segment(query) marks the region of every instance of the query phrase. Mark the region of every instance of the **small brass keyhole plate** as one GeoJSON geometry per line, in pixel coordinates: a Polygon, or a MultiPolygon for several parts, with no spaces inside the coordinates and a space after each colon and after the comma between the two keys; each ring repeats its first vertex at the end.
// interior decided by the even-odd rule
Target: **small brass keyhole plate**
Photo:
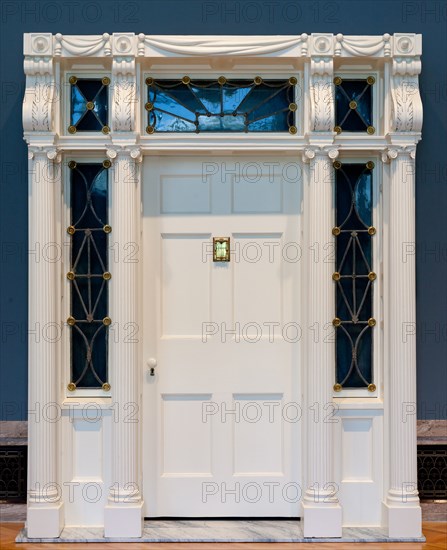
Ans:
{"type": "Polygon", "coordinates": [[[213,237],[213,262],[230,262],[230,237],[213,237]]]}

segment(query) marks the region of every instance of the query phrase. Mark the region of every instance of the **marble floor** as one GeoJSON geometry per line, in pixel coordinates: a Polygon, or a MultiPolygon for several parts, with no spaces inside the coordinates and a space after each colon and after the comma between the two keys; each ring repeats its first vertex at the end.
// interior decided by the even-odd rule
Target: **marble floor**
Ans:
{"type": "Polygon", "coordinates": [[[345,528],[341,539],[315,538],[310,539],[303,536],[302,522],[295,520],[145,520],[144,524],[143,537],[138,539],[110,539],[104,537],[103,528],[65,527],[59,539],[27,539],[25,527],[16,538],[16,542],[57,542],[61,543],[76,542],[221,542],[350,542],[424,542],[426,538],[389,539],[384,529],[378,528],[357,527],[345,528]]]}

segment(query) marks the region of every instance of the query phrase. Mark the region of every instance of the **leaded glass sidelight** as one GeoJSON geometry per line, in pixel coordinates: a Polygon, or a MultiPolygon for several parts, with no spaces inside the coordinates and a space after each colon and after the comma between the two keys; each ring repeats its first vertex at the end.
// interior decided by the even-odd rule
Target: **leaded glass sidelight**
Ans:
{"type": "Polygon", "coordinates": [[[336,383],[333,390],[338,391],[347,388],[366,388],[373,393],[376,389],[373,380],[373,334],[376,323],[373,313],[373,290],[377,274],[373,270],[373,241],[376,231],[373,222],[373,172],[374,164],[371,160],[365,164],[346,164],[336,161],[334,165],[336,175],[335,180],[336,202],[336,225],[332,231],[336,241],[336,269],[332,276],[335,285],[336,301],[336,316],[333,321],[336,332],[336,383]]]}
{"type": "Polygon", "coordinates": [[[334,129],[338,134],[345,132],[365,132],[371,135],[375,133],[372,116],[372,90],[375,83],[375,77],[370,76],[365,79],[343,79],[338,76],[334,78],[335,92],[335,115],[336,125],[334,129]]]}
{"type": "Polygon", "coordinates": [[[249,80],[230,80],[223,76],[215,80],[192,80],[189,76],[176,80],[158,80],[148,76],[146,80],[148,91],[148,100],[145,106],[148,113],[147,133],[164,132],[286,132],[293,134],[297,133],[295,117],[297,106],[295,102],[295,87],[298,80],[294,77],[284,80],[264,80],[259,76],[249,80]]]}
{"type": "Polygon", "coordinates": [[[71,134],[78,132],[101,132],[105,134],[109,133],[110,129],[108,125],[108,88],[110,81],[109,77],[97,78],[79,78],[72,75],[69,79],[71,96],[70,109],[70,125],[67,130],[71,134]]]}
{"type": "Polygon", "coordinates": [[[77,388],[101,388],[107,392],[110,388],[107,379],[108,374],[107,363],[107,350],[108,330],[111,320],[108,316],[108,283],[111,277],[108,267],[108,256],[107,252],[108,238],[111,228],[108,224],[108,169],[112,165],[108,159],[101,163],[77,163],[71,160],[68,165],[71,171],[71,225],[66,229],[71,239],[71,266],[67,276],[71,289],[70,297],[71,312],[67,322],[71,332],[71,381],[67,388],[72,392],[77,388]]]}

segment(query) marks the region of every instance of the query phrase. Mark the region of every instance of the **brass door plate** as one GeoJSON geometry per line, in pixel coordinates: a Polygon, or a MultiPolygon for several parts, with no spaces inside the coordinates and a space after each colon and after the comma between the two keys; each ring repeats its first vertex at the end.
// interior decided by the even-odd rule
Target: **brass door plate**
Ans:
{"type": "Polygon", "coordinates": [[[230,237],[213,237],[213,262],[230,262],[230,237]]]}

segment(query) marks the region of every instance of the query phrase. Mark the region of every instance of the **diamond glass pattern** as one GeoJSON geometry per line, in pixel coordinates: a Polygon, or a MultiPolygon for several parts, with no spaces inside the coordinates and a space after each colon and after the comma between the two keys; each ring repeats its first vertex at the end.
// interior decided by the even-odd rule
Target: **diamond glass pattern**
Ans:
{"type": "Polygon", "coordinates": [[[372,125],[372,87],[375,81],[374,77],[369,76],[367,79],[359,80],[346,80],[339,77],[334,77],[335,91],[335,116],[336,122],[335,131],[339,133],[347,131],[350,132],[366,132],[373,135],[376,131],[372,125]]]}
{"type": "Polygon", "coordinates": [[[72,76],[69,80],[71,87],[71,107],[69,133],[73,134],[77,132],[100,132],[109,133],[108,120],[108,86],[110,82],[109,78],[105,77],[101,79],[79,78],[72,76]]]}

